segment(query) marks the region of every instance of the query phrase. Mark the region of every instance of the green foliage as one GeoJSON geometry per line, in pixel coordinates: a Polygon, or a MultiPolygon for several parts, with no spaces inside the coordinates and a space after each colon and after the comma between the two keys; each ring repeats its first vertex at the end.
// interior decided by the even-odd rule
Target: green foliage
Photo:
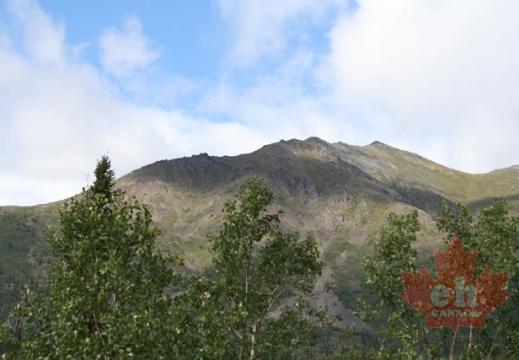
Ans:
{"type": "MultiPolygon", "coordinates": [[[[369,346],[370,344],[363,343],[359,338],[359,334],[355,334],[353,330],[347,329],[336,332],[332,338],[337,344],[329,344],[328,349],[333,351],[330,355],[324,358],[331,360],[362,360],[372,358],[376,356],[372,346],[369,346]]],[[[361,338],[365,336],[367,334],[361,334],[361,338]]]]}
{"type": "Polygon", "coordinates": [[[477,254],[474,278],[478,277],[489,266],[492,273],[509,272],[507,291],[513,295],[486,318],[487,329],[470,329],[466,335],[467,339],[463,354],[468,358],[473,358],[480,353],[486,357],[505,356],[519,353],[519,284],[519,217],[511,215],[508,210],[508,201],[504,199],[495,199],[491,205],[480,210],[475,223],[470,216],[467,207],[457,203],[455,212],[445,204],[436,219],[439,230],[447,234],[446,241],[449,241],[453,233],[457,233],[467,251],[477,250],[477,254]]]}
{"type": "Polygon", "coordinates": [[[49,230],[49,246],[55,261],[48,274],[48,282],[34,293],[27,289],[22,300],[0,327],[0,343],[6,352],[2,357],[16,359],[57,358],[169,358],[173,355],[178,358],[225,359],[233,358],[284,359],[308,356],[314,340],[317,327],[331,323],[324,310],[311,309],[305,300],[324,266],[312,233],[301,240],[296,232],[282,232],[280,225],[281,211],[270,213],[267,209],[272,205],[273,194],[262,180],[255,178],[242,187],[235,200],[225,204],[223,226],[220,232],[211,237],[214,266],[202,277],[180,278],[172,268],[178,259],[157,254],[154,245],[159,232],[152,224],[152,219],[148,208],[115,188],[109,159],[103,156],[96,169],[96,182],[78,197],[67,201],[60,213],[59,228],[49,230]],[[178,292],[172,297],[164,293],[168,286],[178,292]],[[184,281],[186,288],[179,287],[179,280],[184,281]]]}
{"type": "Polygon", "coordinates": [[[477,259],[474,276],[476,278],[489,266],[494,274],[505,271],[510,273],[507,291],[513,293],[511,297],[486,318],[487,329],[461,327],[457,335],[449,328],[424,329],[425,318],[402,299],[399,294],[404,290],[401,272],[416,272],[415,265],[416,251],[411,247],[420,228],[416,211],[402,216],[389,214],[387,226],[382,229],[379,240],[375,245],[374,255],[366,260],[365,267],[367,279],[363,286],[377,297],[377,303],[371,305],[361,301],[357,302],[364,317],[382,319],[380,345],[371,356],[375,358],[453,358],[467,359],[506,358],[519,353],[519,317],[518,306],[519,262],[517,256],[519,249],[519,218],[509,214],[507,200],[495,199],[491,206],[481,209],[475,222],[466,206],[458,203],[454,210],[445,203],[435,220],[438,228],[446,234],[446,242],[450,241],[453,234],[457,233],[467,252],[477,249],[477,259]]]}
{"type": "Polygon", "coordinates": [[[374,256],[366,259],[365,266],[367,277],[364,287],[368,289],[378,297],[381,306],[387,306],[393,310],[401,308],[403,303],[401,298],[397,295],[405,290],[403,284],[401,275],[402,271],[415,272],[415,266],[416,250],[411,248],[411,244],[416,241],[416,234],[420,228],[417,211],[416,210],[404,216],[399,216],[392,213],[388,215],[388,225],[381,230],[380,238],[375,244],[375,249],[374,256]]]}
{"type": "Polygon", "coordinates": [[[436,217],[437,228],[447,234],[446,241],[450,241],[453,235],[456,233],[466,246],[472,237],[472,225],[473,219],[467,207],[460,203],[456,203],[454,212],[446,201],[442,205],[440,213],[436,217]]]}
{"type": "Polygon", "coordinates": [[[404,215],[389,214],[386,226],[381,230],[378,241],[376,241],[374,255],[365,260],[365,269],[367,278],[362,286],[376,296],[377,302],[372,305],[359,300],[358,305],[362,315],[367,318],[382,318],[384,325],[382,331],[383,339],[379,348],[373,355],[374,357],[385,358],[393,356],[398,357],[418,358],[420,354],[426,353],[431,357],[438,350],[423,341],[428,332],[423,327],[425,323],[422,319],[421,314],[407,304],[400,295],[405,289],[402,277],[402,272],[416,272],[415,260],[417,254],[411,245],[416,241],[420,226],[417,210],[404,215]]]}
{"type": "Polygon", "coordinates": [[[274,358],[287,359],[302,355],[310,349],[315,325],[327,321],[323,312],[308,309],[304,296],[312,290],[315,280],[321,273],[323,265],[315,238],[310,234],[301,241],[296,233],[285,233],[280,228],[280,219],[282,212],[267,212],[273,201],[273,194],[262,180],[254,177],[242,187],[235,200],[226,204],[223,209],[224,217],[223,227],[217,235],[211,237],[214,267],[206,276],[194,280],[185,293],[175,299],[180,309],[177,319],[180,332],[189,334],[178,347],[185,358],[230,359],[270,359],[274,358]],[[280,304],[288,295],[292,298],[287,304],[280,304]]]}
{"type": "Polygon", "coordinates": [[[170,265],[175,259],[154,253],[153,246],[159,231],[151,225],[151,215],[147,207],[135,200],[126,198],[122,192],[114,189],[113,175],[108,158],[103,157],[96,167],[96,182],[79,197],[69,200],[61,210],[59,228],[49,230],[49,247],[56,260],[48,275],[48,284],[33,295],[28,289],[24,302],[13,313],[9,322],[4,325],[4,335],[12,335],[5,343],[11,351],[5,355],[9,358],[105,358],[154,357],[165,356],[164,347],[159,345],[165,325],[161,313],[170,303],[164,296],[164,290],[176,277],[170,265]]]}
{"type": "Polygon", "coordinates": [[[0,318],[3,316],[3,307],[14,304],[23,286],[24,282],[40,281],[44,273],[43,269],[48,261],[48,255],[47,244],[41,231],[38,227],[43,227],[43,224],[36,220],[35,211],[33,208],[29,209],[19,208],[12,208],[8,211],[0,210],[0,318]]]}
{"type": "Polygon", "coordinates": [[[103,156],[96,166],[94,173],[96,179],[90,190],[90,192],[99,196],[104,197],[110,197],[113,193],[115,175],[113,170],[111,168],[111,162],[107,156],[103,156]]]}

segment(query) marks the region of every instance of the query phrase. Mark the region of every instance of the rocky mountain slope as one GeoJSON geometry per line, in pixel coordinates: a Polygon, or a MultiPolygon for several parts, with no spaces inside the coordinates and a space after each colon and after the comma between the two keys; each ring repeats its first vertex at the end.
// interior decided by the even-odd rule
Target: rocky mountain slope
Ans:
{"type": "MultiPolygon", "coordinates": [[[[334,278],[338,284],[335,293],[326,295],[318,291],[312,300],[316,303],[326,304],[345,317],[342,325],[355,324],[360,325],[349,310],[350,303],[359,291],[359,284],[363,277],[362,258],[372,252],[372,243],[389,212],[404,212],[418,208],[423,227],[418,245],[425,258],[431,254],[430,249],[440,245],[442,238],[435,230],[432,218],[443,201],[462,202],[476,208],[496,197],[510,197],[512,206],[519,209],[519,167],[515,166],[485,174],[468,174],[444,167],[415,154],[397,149],[378,142],[365,146],[353,146],[342,143],[331,144],[317,138],[302,140],[279,141],[248,154],[218,157],[202,154],[179,159],[159,161],[136,170],[118,180],[118,185],[129,194],[150,205],[157,226],[163,230],[158,247],[164,251],[173,251],[184,256],[188,267],[199,268],[210,264],[209,245],[207,235],[218,230],[221,208],[236,192],[238,187],[248,176],[263,176],[276,194],[276,205],[285,211],[283,226],[303,233],[313,231],[319,243],[328,267],[322,280],[334,278]]],[[[39,277],[48,261],[42,227],[56,221],[59,203],[27,208],[0,208],[0,282],[4,290],[18,273],[39,277]]]]}

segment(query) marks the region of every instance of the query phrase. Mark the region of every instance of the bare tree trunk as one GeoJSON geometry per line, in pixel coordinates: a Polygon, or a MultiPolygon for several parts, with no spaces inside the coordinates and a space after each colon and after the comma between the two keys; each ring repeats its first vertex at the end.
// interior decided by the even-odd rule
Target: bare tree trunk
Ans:
{"type": "Polygon", "coordinates": [[[255,344],[256,338],[257,324],[254,324],[252,327],[251,341],[250,354],[250,360],[254,359],[255,355],[255,344]]]}

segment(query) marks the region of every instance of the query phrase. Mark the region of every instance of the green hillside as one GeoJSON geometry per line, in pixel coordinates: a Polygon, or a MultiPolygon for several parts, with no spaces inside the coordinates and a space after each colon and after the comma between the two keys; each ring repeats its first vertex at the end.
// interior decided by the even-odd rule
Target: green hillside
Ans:
{"type": "MultiPolygon", "coordinates": [[[[331,144],[317,138],[283,141],[265,146],[254,152],[237,156],[216,157],[205,154],[153,163],[137,170],[119,179],[118,186],[141,201],[150,205],[155,223],[163,231],[159,243],[160,250],[174,252],[184,257],[187,266],[196,269],[209,265],[209,259],[207,235],[218,230],[222,205],[231,199],[238,187],[251,175],[263,176],[276,195],[275,203],[285,211],[284,225],[300,232],[313,231],[324,255],[328,268],[326,276],[335,278],[337,285],[336,295],[324,295],[315,299],[316,303],[327,303],[345,318],[344,326],[355,321],[349,308],[363,278],[362,258],[372,252],[372,244],[381,226],[390,212],[403,213],[417,208],[423,225],[418,246],[426,256],[419,257],[419,261],[428,262],[433,247],[441,246],[442,239],[435,229],[433,219],[443,201],[462,202],[470,205],[473,210],[497,197],[509,197],[514,210],[519,210],[519,167],[497,170],[487,174],[468,174],[442,166],[415,154],[397,149],[378,142],[365,146],[353,146],[342,143],[331,144]]],[[[0,207],[0,283],[4,304],[11,297],[17,277],[41,279],[45,267],[49,262],[43,229],[57,221],[60,202],[41,206],[27,207],[0,207]]]]}

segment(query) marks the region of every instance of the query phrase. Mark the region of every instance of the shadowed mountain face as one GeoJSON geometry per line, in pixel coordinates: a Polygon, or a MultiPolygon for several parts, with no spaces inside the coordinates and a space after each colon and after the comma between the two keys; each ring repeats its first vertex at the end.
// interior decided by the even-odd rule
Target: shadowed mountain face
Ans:
{"type": "Polygon", "coordinates": [[[331,195],[343,191],[357,195],[365,195],[376,200],[394,201],[404,203],[428,212],[435,212],[443,200],[457,201],[467,203],[478,202],[498,196],[513,197],[519,190],[516,186],[519,178],[519,167],[515,166],[485,174],[474,175],[457,171],[435,163],[415,154],[393,148],[377,141],[367,146],[353,146],[342,143],[330,144],[318,138],[310,138],[304,141],[296,140],[283,141],[265,146],[255,152],[231,157],[227,156],[219,157],[203,154],[172,160],[163,160],[141,168],[121,179],[121,183],[144,184],[157,182],[198,192],[207,193],[218,190],[231,190],[245,178],[255,175],[265,177],[272,187],[283,196],[305,195],[318,197],[331,195]]]}
{"type": "Polygon", "coordinates": [[[408,172],[413,176],[415,168],[422,166],[419,161],[437,166],[438,171],[449,170],[412,154],[408,154],[377,142],[365,147],[350,146],[342,143],[330,144],[318,138],[310,138],[304,141],[292,140],[267,145],[252,153],[231,157],[213,157],[206,154],[166,161],[160,161],[137,170],[121,179],[121,183],[145,184],[151,182],[159,182],[205,193],[217,190],[231,190],[245,178],[256,175],[266,178],[275,191],[282,196],[304,195],[317,197],[328,196],[345,191],[352,194],[368,196],[374,200],[402,202],[424,210],[434,211],[447,196],[436,184],[403,181],[398,183],[401,173],[408,172]],[[405,164],[392,164],[388,159],[393,151],[409,156],[405,164]]]}
{"type": "MultiPolygon", "coordinates": [[[[423,228],[417,248],[429,251],[443,240],[434,228],[433,215],[437,212],[442,201],[461,202],[477,207],[487,203],[494,197],[510,197],[512,208],[519,208],[519,170],[517,166],[476,175],[456,171],[430,161],[418,155],[375,142],[366,146],[353,146],[342,143],[331,144],[317,138],[302,140],[279,141],[248,154],[218,157],[203,154],[171,160],[159,161],[136,170],[118,180],[118,186],[150,206],[156,225],[163,231],[158,245],[162,251],[171,251],[184,256],[188,266],[195,268],[210,265],[209,244],[207,235],[219,229],[223,204],[233,198],[239,186],[252,176],[264,177],[275,193],[276,206],[284,209],[283,226],[304,233],[312,230],[319,243],[328,268],[317,289],[321,288],[324,280],[334,278],[338,286],[334,294],[317,294],[312,298],[315,304],[327,305],[345,318],[342,325],[358,324],[348,307],[353,298],[360,291],[359,284],[363,280],[362,258],[372,252],[372,243],[390,211],[400,213],[418,209],[423,228]]],[[[0,294],[7,293],[9,282],[19,271],[35,277],[40,275],[49,258],[42,243],[42,225],[57,223],[59,204],[22,208],[0,208],[0,258],[0,265],[0,294]]]]}

